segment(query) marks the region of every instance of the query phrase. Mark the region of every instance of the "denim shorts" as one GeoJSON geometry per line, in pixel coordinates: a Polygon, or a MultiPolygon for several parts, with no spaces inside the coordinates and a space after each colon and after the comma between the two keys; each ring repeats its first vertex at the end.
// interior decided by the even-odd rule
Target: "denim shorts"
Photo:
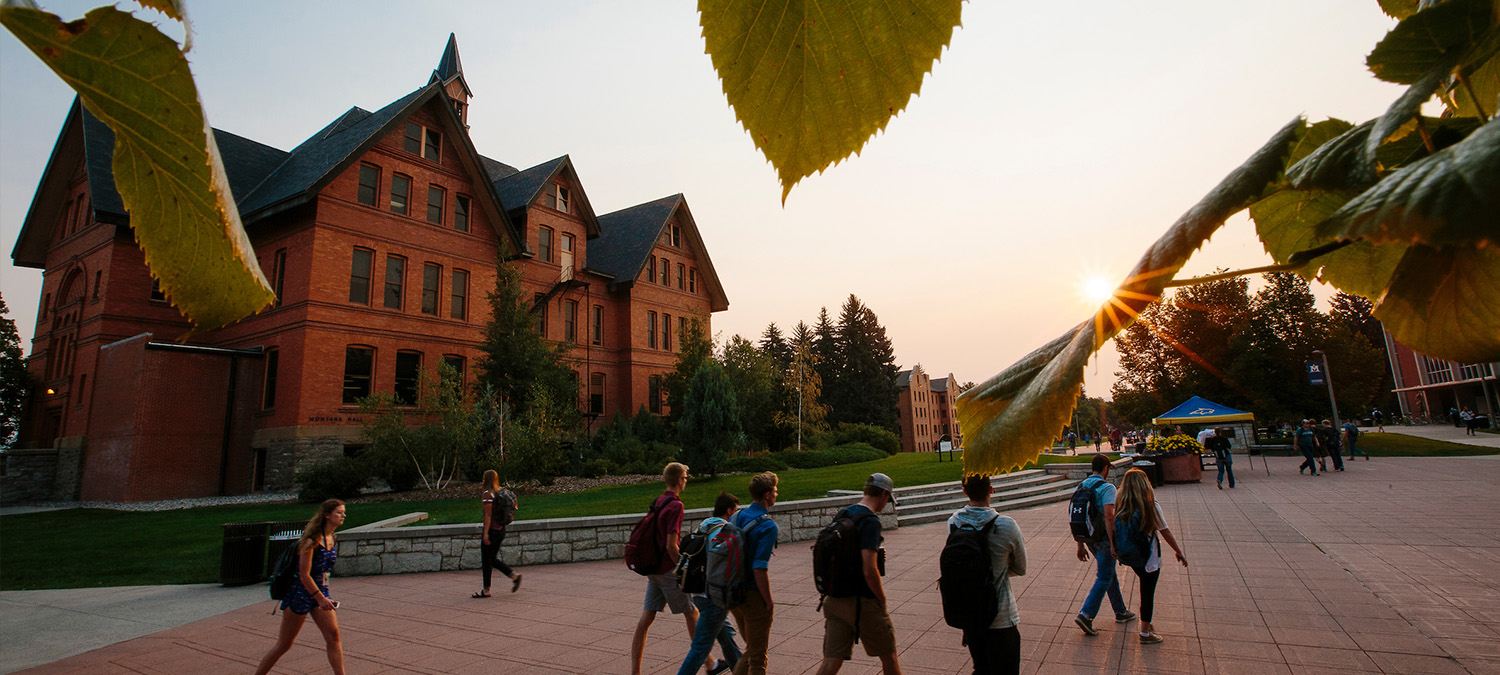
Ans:
{"type": "Polygon", "coordinates": [[[658,612],[665,608],[670,608],[671,614],[682,614],[694,609],[690,596],[678,588],[675,576],[671,574],[661,574],[657,575],[649,575],[643,610],[650,612],[658,612]]]}

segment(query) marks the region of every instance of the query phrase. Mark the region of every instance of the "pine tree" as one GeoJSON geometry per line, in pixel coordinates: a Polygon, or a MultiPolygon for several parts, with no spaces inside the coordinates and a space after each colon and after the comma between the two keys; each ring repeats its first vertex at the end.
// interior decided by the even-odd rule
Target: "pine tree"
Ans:
{"type": "Polygon", "coordinates": [[[697,471],[706,471],[715,478],[719,468],[727,458],[730,450],[740,447],[744,440],[739,403],[722,366],[710,359],[694,373],[682,405],[682,414],[677,426],[677,434],[684,462],[697,471]]]}
{"type": "Polygon", "coordinates": [[[790,365],[792,357],[792,349],[777,326],[773,321],[763,332],[759,347],[762,352],[772,359],[778,370],[783,370],[790,365]]]}
{"type": "Polygon", "coordinates": [[[8,308],[0,295],[0,448],[9,449],[17,437],[26,399],[33,385],[33,377],[26,368],[20,337],[13,319],[8,317],[8,308]]]}
{"type": "Polygon", "coordinates": [[[683,401],[693,377],[698,370],[713,359],[713,345],[706,334],[703,323],[696,317],[688,322],[686,331],[680,336],[679,352],[674,371],[664,378],[664,387],[667,393],[668,418],[669,424],[674,424],[681,419],[683,401]]]}
{"type": "Polygon", "coordinates": [[[876,315],[851,294],[844,304],[835,333],[838,367],[833,369],[834,380],[824,380],[825,401],[829,407],[829,422],[833,424],[846,423],[868,424],[893,430],[897,427],[897,406],[899,391],[895,383],[898,370],[895,364],[893,347],[876,315]]]}
{"type": "Polygon", "coordinates": [[[824,388],[825,402],[831,400],[825,397],[835,387],[842,365],[836,328],[830,318],[826,307],[822,307],[813,330],[812,352],[815,357],[816,368],[824,388]]]}
{"type": "Polygon", "coordinates": [[[547,341],[534,330],[535,316],[531,311],[531,301],[524,297],[519,270],[514,263],[498,261],[495,288],[488,296],[492,317],[485,327],[479,378],[476,384],[492,386],[504,402],[518,412],[527,411],[538,388],[546,392],[545,400],[557,410],[548,412],[569,426],[577,415],[577,386],[572,370],[563,362],[567,348],[547,341]]]}

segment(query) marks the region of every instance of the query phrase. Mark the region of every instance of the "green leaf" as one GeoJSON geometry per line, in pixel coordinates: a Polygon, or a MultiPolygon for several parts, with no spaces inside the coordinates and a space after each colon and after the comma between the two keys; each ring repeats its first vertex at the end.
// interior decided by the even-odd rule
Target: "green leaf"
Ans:
{"type": "MultiPolygon", "coordinates": [[[[1329,118],[1308,126],[1294,147],[1288,159],[1288,164],[1294,167],[1302,160],[1307,157],[1330,141],[1354,128],[1353,124],[1347,121],[1335,118],[1329,118]]],[[[1293,169],[1288,169],[1289,175],[1293,169]]]]}
{"type": "Polygon", "coordinates": [[[1408,88],[1375,122],[1365,141],[1361,161],[1351,175],[1357,179],[1373,183],[1379,169],[1377,162],[1379,149],[1388,137],[1419,115],[1421,106],[1432,98],[1448,75],[1447,69],[1437,68],[1422,77],[1408,88]]]}
{"type": "Polygon", "coordinates": [[[1449,98],[1453,104],[1449,108],[1455,115],[1473,118],[1495,114],[1500,107],[1500,56],[1493,55],[1475,65],[1470,71],[1464,73],[1468,83],[1467,87],[1455,80],[1449,91],[1449,98]],[[1475,101],[1476,97],[1481,105],[1476,107],[1475,101]]]}
{"type": "Polygon", "coordinates": [[[262,309],[274,299],[240,222],[216,146],[205,119],[188,64],[178,45],[150,24],[109,6],[91,10],[84,19],[65,24],[53,14],[9,4],[0,9],[0,21],[78,93],[86,107],[115,131],[114,170],[116,185],[130,217],[130,225],[153,273],[170,299],[201,331],[226,325],[262,309]]]}
{"type": "Polygon", "coordinates": [[[1438,5],[1423,9],[1405,19],[1389,32],[1367,57],[1367,67],[1380,79],[1403,84],[1413,84],[1433,70],[1452,68],[1462,62],[1463,54],[1482,41],[1486,33],[1496,22],[1495,12],[1490,0],[1448,0],[1438,5]]]}
{"type": "Polygon", "coordinates": [[[1412,246],[1401,261],[1400,268],[1389,289],[1376,306],[1374,313],[1397,340],[1423,354],[1456,362],[1481,363],[1500,360],[1500,249],[1463,246],[1438,247],[1412,246]]]}
{"type": "Polygon", "coordinates": [[[1490,121],[1458,143],[1397,170],[1343,206],[1316,229],[1317,237],[1325,239],[1361,239],[1374,242],[1420,243],[1432,246],[1500,246],[1500,121],[1490,121]]]}
{"type": "Polygon", "coordinates": [[[1418,11],[1420,3],[1419,0],[1379,0],[1380,8],[1388,15],[1397,19],[1405,19],[1418,11]]]}
{"type": "MultiPolygon", "coordinates": [[[[1279,263],[1288,263],[1295,254],[1317,248],[1333,241],[1315,236],[1314,228],[1354,196],[1354,192],[1292,189],[1277,192],[1251,206],[1250,213],[1260,237],[1268,253],[1279,263]]],[[[1295,272],[1309,280],[1321,278],[1347,291],[1371,298],[1377,297],[1386,287],[1406,247],[1398,244],[1378,245],[1367,242],[1356,242],[1315,259],[1295,272]]]]}
{"type": "Polygon", "coordinates": [[[851,156],[908,104],[959,24],[962,0],[846,0],[838,3],[813,0],[700,0],[701,23],[707,49],[732,108],[757,147],[776,168],[783,190],[783,201],[797,182],[851,156]]]}
{"type": "MultiPolygon", "coordinates": [[[[1322,143],[1304,156],[1287,170],[1286,175],[1291,186],[1298,189],[1322,188],[1327,189],[1362,189],[1374,182],[1373,175],[1367,178],[1358,176],[1358,168],[1363,161],[1362,153],[1370,130],[1374,124],[1373,120],[1351,128],[1347,128],[1335,137],[1322,143]]],[[[1330,124],[1323,122],[1310,129],[1305,139],[1310,142],[1348,123],[1330,124]]],[[[1299,144],[1298,150],[1302,150],[1303,144],[1299,144]]]]}
{"type": "Polygon", "coordinates": [[[959,423],[965,437],[964,470],[965,475],[1003,473],[1033,460],[1068,420],[1083,381],[1083,368],[1090,354],[1131,323],[1149,304],[1159,301],[1166,286],[1194,252],[1233,214],[1255,201],[1285,168],[1286,158],[1305,125],[1300,118],[1286,125],[1266,144],[1178,220],[1145,254],[1111,298],[1089,321],[1079,325],[983,383],[965,392],[955,402],[959,423]]]}

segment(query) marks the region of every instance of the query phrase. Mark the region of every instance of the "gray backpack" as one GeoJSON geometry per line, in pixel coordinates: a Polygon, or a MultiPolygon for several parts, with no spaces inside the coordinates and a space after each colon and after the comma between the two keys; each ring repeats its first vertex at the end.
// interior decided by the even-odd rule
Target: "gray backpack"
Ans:
{"type": "Polygon", "coordinates": [[[769,514],[763,514],[748,522],[743,530],[731,522],[721,527],[710,537],[707,545],[706,574],[706,594],[715,605],[724,609],[731,609],[743,604],[747,591],[746,577],[749,573],[749,552],[746,547],[746,533],[752,530],[769,518],[769,514]]]}

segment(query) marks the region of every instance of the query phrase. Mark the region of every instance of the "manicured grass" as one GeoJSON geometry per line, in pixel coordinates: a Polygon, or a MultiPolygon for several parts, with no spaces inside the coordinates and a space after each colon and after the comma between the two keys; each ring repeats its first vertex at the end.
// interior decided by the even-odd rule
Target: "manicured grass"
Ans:
{"type": "MultiPolygon", "coordinates": [[[[1473,456],[1499,454],[1494,448],[1453,443],[1394,433],[1364,432],[1357,438],[1357,448],[1375,457],[1436,457],[1473,456]]],[[[1344,447],[1343,451],[1347,457],[1348,450],[1344,447]]]]}

